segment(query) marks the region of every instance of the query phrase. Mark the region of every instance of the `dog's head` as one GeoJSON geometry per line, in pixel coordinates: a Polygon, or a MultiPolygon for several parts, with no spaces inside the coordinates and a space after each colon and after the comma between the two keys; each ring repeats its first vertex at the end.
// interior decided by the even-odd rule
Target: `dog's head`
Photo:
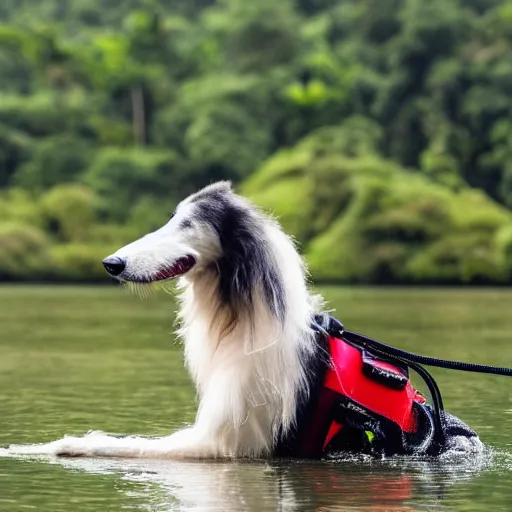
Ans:
{"type": "Polygon", "coordinates": [[[206,268],[221,258],[226,237],[229,237],[234,218],[240,210],[241,200],[232,190],[229,182],[220,182],[209,186],[190,196],[181,202],[168,222],[161,228],[123,247],[103,260],[103,264],[108,273],[122,281],[146,283],[171,279],[197,269],[206,268]]]}

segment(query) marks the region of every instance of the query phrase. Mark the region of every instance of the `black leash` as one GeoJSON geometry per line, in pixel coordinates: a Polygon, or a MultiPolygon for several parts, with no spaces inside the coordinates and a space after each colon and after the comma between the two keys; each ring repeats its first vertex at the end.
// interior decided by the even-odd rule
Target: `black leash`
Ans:
{"type": "Polygon", "coordinates": [[[374,349],[378,349],[381,352],[390,356],[402,359],[408,362],[413,362],[429,366],[470,372],[509,376],[512,376],[512,368],[500,367],[440,359],[408,352],[383,343],[363,335],[354,332],[343,330],[342,336],[362,346],[374,349]]]}
{"type": "MultiPolygon", "coordinates": [[[[409,363],[417,363],[423,365],[469,372],[492,374],[497,375],[512,376],[512,368],[494,366],[446,360],[417,354],[402,350],[358,333],[346,330],[343,324],[336,318],[329,316],[327,331],[348,341],[368,349],[379,350],[380,353],[391,357],[398,358],[409,363]]],[[[317,324],[322,325],[322,318],[318,317],[317,324]]]]}

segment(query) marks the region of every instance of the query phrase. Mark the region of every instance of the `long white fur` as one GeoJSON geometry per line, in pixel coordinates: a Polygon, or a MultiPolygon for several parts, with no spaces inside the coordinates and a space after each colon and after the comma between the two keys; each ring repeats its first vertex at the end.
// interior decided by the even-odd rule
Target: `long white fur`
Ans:
{"type": "MultiPolygon", "coordinates": [[[[292,241],[272,218],[264,216],[264,241],[271,252],[284,287],[286,312],[281,321],[269,308],[268,304],[256,292],[252,315],[242,314],[231,331],[223,328],[230,320],[221,316],[230,314],[219,302],[218,275],[207,267],[219,254],[220,248],[218,237],[206,224],[190,230],[179,229],[180,223],[193,213],[194,203],[188,199],[179,205],[175,217],[161,229],[119,250],[116,254],[128,260],[128,271],[147,278],[162,265],[186,254],[195,255],[198,264],[179,280],[181,327],[178,334],[184,342],[186,364],[197,388],[199,405],[194,425],[164,438],[152,439],[133,437],[115,438],[99,432],[80,437],[67,437],[45,445],[11,446],[11,453],[41,453],[76,456],[154,457],[180,459],[249,457],[269,456],[278,431],[286,431],[294,425],[299,395],[308,393],[304,361],[313,350],[314,336],[310,328],[311,317],[317,306],[307,287],[305,266],[292,241]]],[[[246,208],[256,208],[245,201],[246,208]]]]}
{"type": "Polygon", "coordinates": [[[268,223],[267,234],[285,286],[287,313],[283,322],[278,321],[267,308],[264,301],[257,301],[254,306],[254,328],[249,323],[249,318],[242,317],[234,330],[224,337],[208,326],[224,324],[213,317],[216,311],[216,277],[209,274],[182,279],[181,312],[183,327],[180,333],[184,340],[187,365],[198,389],[201,398],[196,423],[190,430],[179,434],[185,443],[197,444],[191,451],[212,456],[260,456],[269,455],[275,436],[280,428],[289,429],[294,424],[298,393],[307,391],[303,355],[312,350],[314,340],[309,325],[312,313],[312,301],[306,288],[303,264],[290,239],[273,223],[268,223]]]}

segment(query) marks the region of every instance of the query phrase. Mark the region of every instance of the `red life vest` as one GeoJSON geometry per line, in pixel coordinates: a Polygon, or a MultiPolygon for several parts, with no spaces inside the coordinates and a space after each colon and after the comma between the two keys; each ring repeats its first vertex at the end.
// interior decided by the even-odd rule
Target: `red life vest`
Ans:
{"type": "Polygon", "coordinates": [[[374,455],[415,454],[437,455],[450,446],[449,441],[456,437],[474,438],[477,434],[462,421],[443,410],[441,394],[432,376],[419,364],[407,357],[408,352],[400,351],[364,336],[344,329],[343,325],[336,319],[327,315],[317,315],[312,325],[317,333],[317,349],[308,362],[309,393],[303,397],[299,395],[295,427],[277,436],[273,454],[280,457],[320,458],[325,455],[342,452],[365,453],[374,455]],[[415,371],[425,382],[432,396],[433,407],[429,406],[424,398],[412,385],[409,379],[409,367],[415,371]]]}
{"type": "MultiPolygon", "coordinates": [[[[423,426],[419,425],[418,406],[425,405],[425,398],[414,389],[408,377],[407,369],[375,357],[363,349],[354,346],[343,339],[328,335],[327,340],[330,356],[330,363],[327,367],[323,381],[314,405],[310,411],[309,423],[301,436],[297,454],[301,457],[318,457],[332,443],[348,428],[359,433],[369,446],[374,443],[389,453],[404,453],[403,438],[409,434],[415,436],[423,426]]],[[[361,451],[360,438],[352,449],[361,451]]],[[[344,450],[352,447],[343,445],[347,438],[337,447],[344,450]]]]}
{"type": "MultiPolygon", "coordinates": [[[[327,371],[324,382],[324,387],[347,397],[364,408],[390,420],[398,425],[403,432],[417,432],[417,421],[413,411],[413,403],[425,404],[425,398],[415,390],[409,380],[398,367],[384,361],[364,358],[362,352],[341,339],[328,336],[332,364],[327,371]]],[[[334,421],[325,442],[325,446],[343,426],[334,421]]]]}

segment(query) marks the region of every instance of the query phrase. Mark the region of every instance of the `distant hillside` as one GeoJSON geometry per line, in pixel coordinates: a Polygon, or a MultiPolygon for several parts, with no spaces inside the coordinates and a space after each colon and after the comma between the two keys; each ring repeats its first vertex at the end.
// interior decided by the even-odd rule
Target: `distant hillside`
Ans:
{"type": "Polygon", "coordinates": [[[512,268],[512,213],[489,198],[480,190],[472,189],[462,182],[451,187],[435,181],[413,169],[406,169],[369,151],[368,146],[353,139],[347,144],[347,131],[339,128],[322,128],[298,143],[294,148],[280,151],[262,166],[244,185],[243,191],[260,205],[277,215],[289,233],[293,234],[302,246],[315,279],[333,282],[373,283],[487,283],[508,281],[512,268]]]}

